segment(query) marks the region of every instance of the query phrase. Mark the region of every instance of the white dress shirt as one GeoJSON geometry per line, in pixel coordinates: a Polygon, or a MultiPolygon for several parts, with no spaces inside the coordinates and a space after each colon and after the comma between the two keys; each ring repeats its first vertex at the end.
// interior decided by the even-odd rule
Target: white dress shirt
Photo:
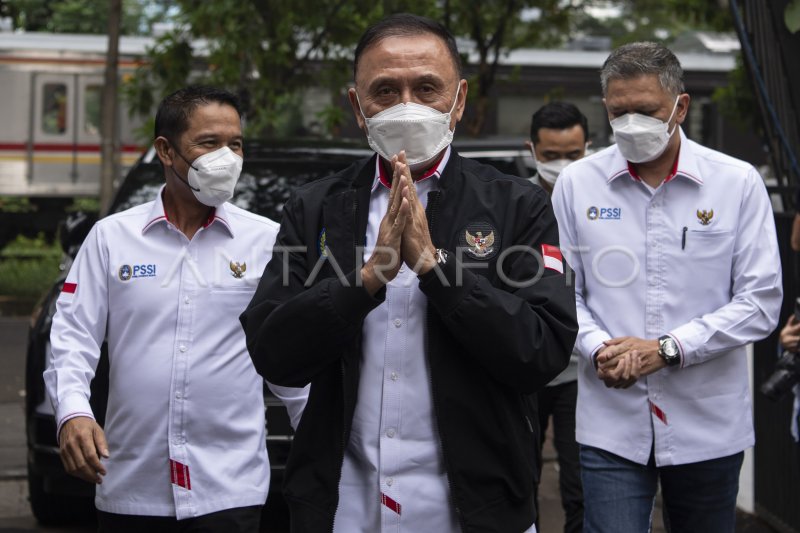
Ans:
{"type": "MultiPolygon", "coordinates": [[[[450,501],[433,408],[430,377],[425,352],[425,330],[427,299],[419,289],[417,275],[404,264],[399,273],[386,287],[386,300],[367,316],[364,323],[359,389],[350,438],[346,448],[339,488],[339,502],[335,518],[335,533],[357,533],[437,531],[442,533],[459,531],[456,516],[450,501]]],[[[389,188],[381,184],[378,157],[370,201],[366,239],[365,258],[371,256],[376,244],[380,223],[388,207],[389,188]]],[[[428,192],[438,190],[438,180],[450,156],[449,148],[431,177],[416,182],[417,194],[423,206],[427,206],[428,192]]]]}
{"type": "Polygon", "coordinates": [[[673,175],[654,190],[630,174],[628,164],[615,145],[567,166],[556,183],[553,199],[563,251],[575,273],[579,333],[576,345],[580,352],[577,440],[582,444],[600,448],[640,464],[647,463],[653,444],[657,466],[691,463],[734,454],[754,444],[754,437],[745,346],[768,335],[776,326],[782,299],[781,270],[772,211],[763,181],[753,166],[692,142],[681,132],[681,148],[673,175]],[[667,367],[639,380],[629,389],[607,388],[597,377],[590,357],[606,340],[626,335],[653,340],[668,333],[679,342],[682,359],[679,367],[667,367]]]}
{"type": "MultiPolygon", "coordinates": [[[[97,365],[103,340],[107,337],[110,363],[108,403],[105,430],[111,456],[103,461],[108,473],[96,490],[96,507],[105,512],[139,515],[193,517],[225,509],[264,504],[271,476],[265,446],[265,418],[262,381],[252,365],[238,318],[251,299],[271,252],[279,225],[229,204],[222,205],[191,240],[167,220],[160,193],[155,201],[106,217],[93,227],[76,258],[59,297],[51,331],[52,361],[44,376],[59,427],[75,416],[91,416],[89,385],[97,365]]],[[[276,395],[285,400],[293,423],[297,424],[308,390],[275,387],[276,395]]]]}

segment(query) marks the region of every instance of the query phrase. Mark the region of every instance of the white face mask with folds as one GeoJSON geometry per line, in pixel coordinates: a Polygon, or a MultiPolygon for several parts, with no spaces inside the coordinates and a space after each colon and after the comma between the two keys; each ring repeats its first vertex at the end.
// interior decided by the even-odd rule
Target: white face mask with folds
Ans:
{"type": "Polygon", "coordinates": [[[368,119],[364,114],[356,92],[356,96],[360,112],[365,121],[367,132],[367,139],[370,147],[384,159],[389,160],[401,151],[405,149],[407,162],[411,170],[419,170],[452,142],[454,132],[450,129],[451,115],[455,108],[460,88],[460,83],[450,112],[442,113],[430,107],[411,102],[398,104],[378,113],[368,119]]]}
{"type": "Polygon", "coordinates": [[[653,161],[664,153],[671,137],[677,128],[677,123],[669,132],[669,124],[676,111],[680,95],[675,99],[675,104],[668,120],[664,122],[657,118],[635,113],[627,113],[610,121],[616,143],[622,155],[631,163],[640,163],[653,161]]]}
{"type": "Polygon", "coordinates": [[[557,179],[561,171],[568,165],[573,162],[573,160],[567,159],[560,159],[544,162],[538,160],[534,154],[534,160],[536,164],[536,169],[540,178],[551,186],[555,185],[557,179]]]}
{"type": "Polygon", "coordinates": [[[197,200],[207,206],[216,207],[231,199],[233,195],[235,186],[238,181],[243,165],[243,158],[225,146],[214,151],[201,155],[190,163],[180,154],[183,159],[189,164],[188,179],[184,179],[173,170],[178,178],[189,186],[197,200]]]}

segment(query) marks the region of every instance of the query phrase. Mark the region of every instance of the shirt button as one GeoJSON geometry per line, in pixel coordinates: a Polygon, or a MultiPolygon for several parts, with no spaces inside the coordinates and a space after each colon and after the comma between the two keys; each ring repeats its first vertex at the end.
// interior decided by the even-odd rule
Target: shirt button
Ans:
{"type": "Polygon", "coordinates": [[[395,318],[393,322],[394,326],[398,328],[402,326],[402,320],[398,318],[395,318]]]}
{"type": "Polygon", "coordinates": [[[392,381],[397,381],[399,377],[398,373],[396,372],[391,372],[390,376],[392,381]]]}
{"type": "Polygon", "coordinates": [[[181,399],[182,397],[181,393],[179,392],[175,394],[176,399],[181,399]]]}
{"type": "Polygon", "coordinates": [[[185,297],[184,302],[185,304],[189,304],[190,303],[190,299],[187,295],[187,297],[185,297]]]}
{"type": "Polygon", "coordinates": [[[394,481],[392,477],[388,477],[386,480],[386,485],[388,486],[392,486],[394,481]]]}
{"type": "Polygon", "coordinates": [[[389,428],[386,433],[387,437],[392,438],[395,436],[395,431],[393,428],[389,428]]]}
{"type": "Polygon", "coordinates": [[[181,345],[180,344],[179,349],[181,352],[185,352],[187,351],[187,347],[185,345],[181,345]]]}

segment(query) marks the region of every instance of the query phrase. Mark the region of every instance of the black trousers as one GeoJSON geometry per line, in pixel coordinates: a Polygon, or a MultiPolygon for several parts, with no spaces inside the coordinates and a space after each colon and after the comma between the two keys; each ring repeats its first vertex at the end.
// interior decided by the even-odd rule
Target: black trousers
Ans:
{"type": "MultiPolygon", "coordinates": [[[[542,444],[543,444],[550,417],[552,416],[554,440],[559,467],[559,486],[562,505],[565,515],[564,533],[578,533],[582,531],[584,510],[583,505],[583,494],[580,473],[579,447],[575,439],[575,418],[577,398],[577,381],[572,381],[555,386],[543,388],[538,394],[538,410],[542,444]]],[[[540,459],[540,468],[544,465],[540,459]]]]}
{"type": "Polygon", "coordinates": [[[260,524],[262,506],[251,506],[224,510],[188,519],[178,520],[174,517],[127,515],[103,512],[98,510],[97,515],[99,533],[258,533],[260,524]]]}

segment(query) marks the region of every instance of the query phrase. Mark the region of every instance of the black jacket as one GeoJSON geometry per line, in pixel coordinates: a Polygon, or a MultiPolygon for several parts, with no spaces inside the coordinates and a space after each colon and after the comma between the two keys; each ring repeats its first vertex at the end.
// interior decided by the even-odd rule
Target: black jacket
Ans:
{"type": "MultiPolygon", "coordinates": [[[[421,278],[420,287],[428,299],[427,348],[436,417],[451,493],[463,532],[518,532],[527,529],[535,519],[533,490],[538,477],[535,460],[538,443],[537,415],[531,395],[566,367],[577,331],[574,292],[566,263],[563,274],[540,266],[541,244],[558,246],[558,228],[546,193],[524,179],[503,175],[493,168],[461,157],[453,152],[439,181],[439,192],[429,195],[427,212],[433,245],[451,252],[441,271],[448,283],[444,283],[434,269],[421,278]],[[479,230],[485,238],[491,233],[495,242],[480,249],[467,241],[467,232],[474,237],[479,230]],[[513,288],[508,280],[530,280],[542,277],[524,288],[513,288]],[[496,268],[501,258],[505,277],[496,268]]],[[[306,409],[296,433],[285,476],[284,491],[290,507],[293,532],[323,532],[332,531],[345,445],[348,440],[358,390],[361,334],[364,317],[382,302],[385,290],[372,297],[356,283],[362,260],[360,246],[364,244],[375,158],[360,161],[337,174],[297,189],[286,205],[275,251],[250,305],[241,317],[256,370],[272,383],[289,386],[312,384],[306,409]]]]}

